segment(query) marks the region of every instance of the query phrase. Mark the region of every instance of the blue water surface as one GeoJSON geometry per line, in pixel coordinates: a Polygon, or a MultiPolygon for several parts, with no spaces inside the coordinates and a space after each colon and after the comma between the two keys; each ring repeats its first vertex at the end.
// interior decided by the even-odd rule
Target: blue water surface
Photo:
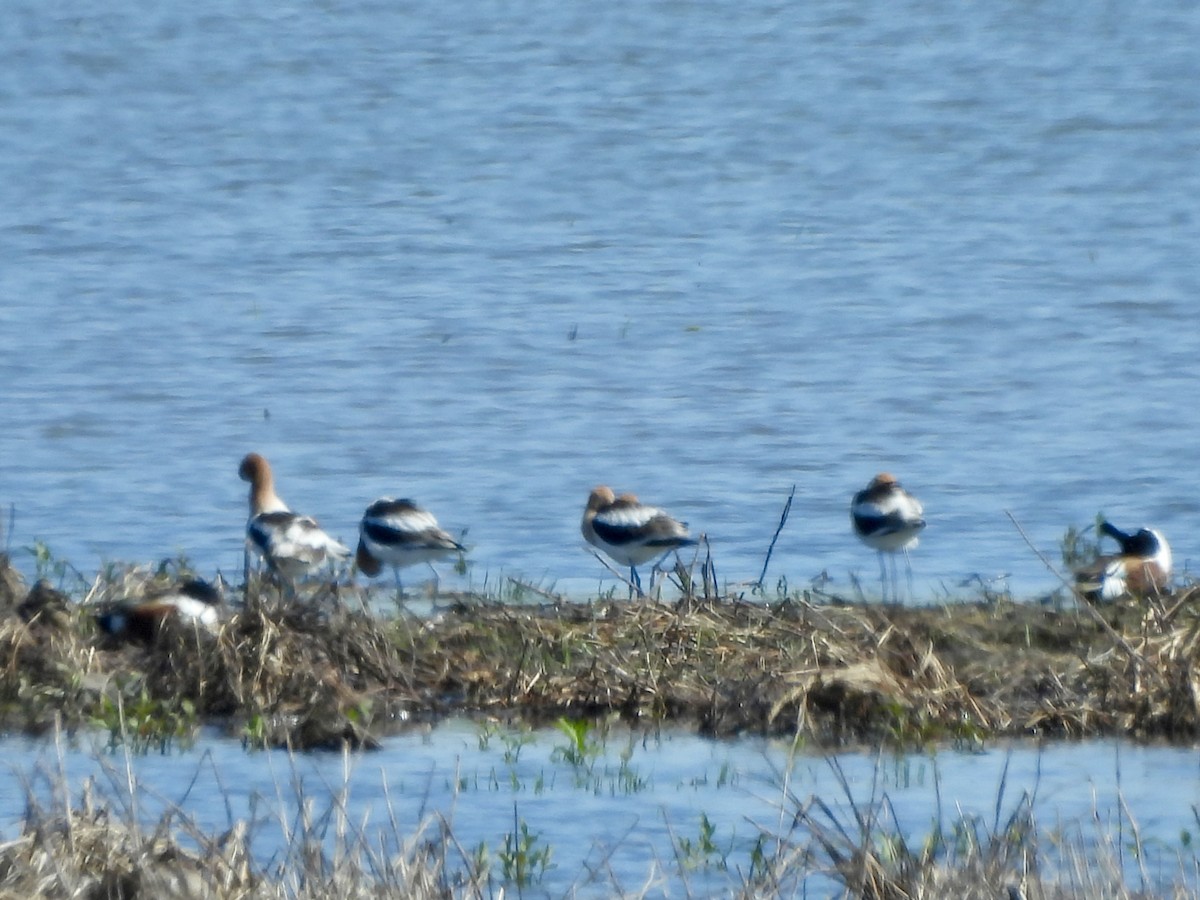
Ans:
{"type": "Polygon", "coordinates": [[[532,731],[484,722],[450,720],[387,739],[379,752],[358,755],[246,753],[238,742],[206,734],[193,749],[143,755],[104,752],[99,736],[67,745],[11,738],[5,742],[9,765],[0,776],[0,834],[17,834],[28,790],[46,811],[80,801],[86,784],[123,819],[133,815],[149,826],[174,809],[177,837],[186,847],[195,829],[214,837],[244,822],[258,866],[291,879],[306,841],[322,845],[332,857],[340,847],[385,859],[418,838],[447,845],[446,858],[453,872],[486,858],[497,890],[505,883],[502,852],[508,842],[524,837],[529,854],[548,850],[547,867],[530,868],[529,896],[606,897],[651,886],[650,896],[727,896],[751,877],[757,853],[769,858],[813,847],[805,889],[814,897],[834,894],[813,829],[859,837],[859,816],[878,819],[872,835],[879,847],[901,835],[916,851],[936,833],[952,844],[956,827],[966,823],[983,841],[1004,842],[1009,823],[1031,809],[1044,878],[1051,883],[1064,845],[1110,865],[1133,887],[1186,883],[1194,874],[1200,775],[1195,750],[1104,741],[1007,746],[902,754],[851,751],[834,756],[813,755],[786,742],[749,738],[716,742],[679,731],[592,727],[583,758],[574,763],[564,752],[574,744],[556,729],[532,731]]]}
{"type": "Polygon", "coordinates": [[[350,542],[363,508],[380,494],[415,497],[471,545],[469,586],[509,574],[583,595],[614,581],[583,549],[577,522],[589,488],[603,482],[663,506],[710,537],[720,579],[735,584],[756,577],[790,486],[798,493],[767,578],[802,586],[824,571],[847,594],[853,572],[874,592],[876,560],[848,531],[848,498],[878,471],[890,470],[924,500],[930,524],[913,559],[918,600],[962,593],[973,574],[1033,597],[1058,585],[1004,514],[1009,511],[1053,562],[1066,526],[1089,524],[1101,509],[1123,526],[1156,525],[1173,541],[1179,570],[1189,568],[1198,503],[1187,482],[1200,427],[1191,402],[1200,331],[1196,326],[1200,119],[1200,17],[1183,1],[1083,7],[1063,2],[981,5],[724,2],[497,3],[165,4],[117,0],[96,8],[13,0],[0,25],[0,501],[16,512],[4,542],[16,552],[39,541],[86,573],[108,559],[148,561],[185,552],[203,572],[239,569],[246,488],[235,476],[240,456],[257,449],[274,462],[283,498],[350,542]]]}

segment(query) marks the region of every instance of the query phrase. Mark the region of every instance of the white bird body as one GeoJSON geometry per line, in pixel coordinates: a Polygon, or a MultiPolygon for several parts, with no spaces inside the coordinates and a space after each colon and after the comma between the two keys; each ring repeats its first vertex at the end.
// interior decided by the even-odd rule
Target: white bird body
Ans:
{"type": "Polygon", "coordinates": [[[386,497],[377,500],[369,506],[362,517],[356,558],[360,569],[369,576],[377,575],[383,564],[398,569],[422,563],[430,563],[457,553],[465,552],[465,548],[440,526],[433,514],[410,500],[386,497]]]}
{"type": "MultiPolygon", "coordinates": [[[[176,592],[156,598],[153,602],[163,603],[173,607],[175,614],[184,619],[193,620],[209,629],[215,628],[219,621],[219,610],[220,597],[219,593],[207,596],[198,593],[202,586],[189,581],[176,592]]],[[[206,583],[202,583],[203,588],[209,587],[206,583]]]]}
{"type": "MultiPolygon", "coordinates": [[[[912,572],[907,551],[917,546],[919,534],[926,526],[922,504],[902,487],[894,477],[887,473],[881,473],[872,479],[866,488],[856,493],[851,501],[850,512],[854,532],[862,542],[878,552],[884,597],[887,593],[887,578],[883,554],[904,553],[910,597],[912,593],[912,572]]],[[[893,601],[898,595],[895,562],[893,555],[891,580],[893,601]]]]}
{"type": "Polygon", "coordinates": [[[271,567],[290,580],[295,580],[316,570],[326,563],[335,563],[352,555],[350,549],[325,533],[313,518],[288,511],[260,513],[250,519],[246,528],[250,544],[268,563],[271,567]]]}
{"type": "Polygon", "coordinates": [[[581,532],[588,543],[602,551],[616,562],[630,568],[631,580],[641,590],[636,567],[657,559],[674,550],[697,543],[690,535],[687,526],[656,507],[642,504],[634,494],[624,494],[618,497],[609,487],[601,486],[591,491],[581,523],[581,532]]]}
{"type": "Polygon", "coordinates": [[[875,477],[867,487],[855,494],[851,506],[851,515],[856,535],[868,546],[878,551],[891,552],[911,549],[917,546],[919,533],[926,527],[922,504],[887,473],[875,477]]]}

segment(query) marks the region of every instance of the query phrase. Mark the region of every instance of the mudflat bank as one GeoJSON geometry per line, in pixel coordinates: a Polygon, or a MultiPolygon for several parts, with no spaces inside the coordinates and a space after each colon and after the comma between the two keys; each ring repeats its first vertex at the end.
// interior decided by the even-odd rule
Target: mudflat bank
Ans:
{"type": "Polygon", "coordinates": [[[284,602],[274,588],[251,582],[249,605],[230,603],[212,629],[169,617],[148,641],[125,641],[103,634],[95,624],[96,613],[141,596],[185,574],[170,567],[109,567],[76,595],[44,584],[28,590],[4,559],[0,619],[0,725],[11,730],[38,732],[58,721],[70,727],[118,724],[132,715],[149,739],[183,733],[201,723],[218,724],[254,743],[310,748],[369,745],[390,731],[449,714],[479,714],[539,723],[560,717],[622,716],[632,720],[671,723],[716,736],[746,733],[794,735],[821,748],[880,742],[905,746],[942,742],[978,742],[993,737],[1078,737],[1104,735],[1191,740],[1200,734],[1198,587],[1160,598],[1099,608],[1071,602],[1063,608],[993,599],[915,607],[854,604],[806,595],[768,602],[749,597],[684,597],[669,603],[640,600],[515,603],[470,594],[440,599],[433,615],[377,614],[360,589],[332,583],[311,585],[284,602]]]}

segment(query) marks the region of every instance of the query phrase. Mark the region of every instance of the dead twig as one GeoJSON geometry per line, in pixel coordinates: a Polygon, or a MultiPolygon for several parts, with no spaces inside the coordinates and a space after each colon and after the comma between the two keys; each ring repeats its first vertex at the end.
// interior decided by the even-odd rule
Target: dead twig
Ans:
{"type": "Polygon", "coordinates": [[[797,487],[793,484],[790,492],[781,514],[779,522],[769,545],[759,577],[752,586],[757,592],[762,590],[765,577],[773,551],[780,534],[788,519],[797,487]]]}

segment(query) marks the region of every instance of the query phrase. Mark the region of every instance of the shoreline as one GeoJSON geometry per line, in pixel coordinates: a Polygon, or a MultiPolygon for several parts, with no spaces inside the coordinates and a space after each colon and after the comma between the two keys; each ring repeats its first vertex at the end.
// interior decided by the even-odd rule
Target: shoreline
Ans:
{"type": "Polygon", "coordinates": [[[25,587],[6,566],[0,628],[0,722],[7,730],[38,734],[59,718],[67,729],[112,722],[136,708],[142,735],[166,737],[216,723],[254,745],[311,749],[376,746],[381,737],[412,722],[457,715],[502,717],[537,725],[565,718],[619,717],[631,723],[670,724],[718,738],[747,734],[796,738],[819,750],[871,744],[908,748],[941,744],[974,746],[986,740],[1109,737],[1188,742],[1200,737],[1200,683],[1193,674],[1200,651],[1200,615],[1194,607],[1200,588],[1187,587],[1158,600],[1060,609],[995,597],[925,606],[863,604],[810,597],[768,602],[725,599],[684,594],[673,602],[600,598],[582,602],[502,603],[498,597],[456,595],[427,619],[401,609],[393,615],[366,612],[368,601],[391,595],[332,583],[307,585],[298,600],[280,604],[276,590],[252,580],[249,608],[226,608],[213,632],[169,618],[148,643],[116,641],[97,631],[95,612],[181,578],[182,570],[111,566],[96,576],[85,596],[69,596],[23,620],[16,612],[25,587]]]}

